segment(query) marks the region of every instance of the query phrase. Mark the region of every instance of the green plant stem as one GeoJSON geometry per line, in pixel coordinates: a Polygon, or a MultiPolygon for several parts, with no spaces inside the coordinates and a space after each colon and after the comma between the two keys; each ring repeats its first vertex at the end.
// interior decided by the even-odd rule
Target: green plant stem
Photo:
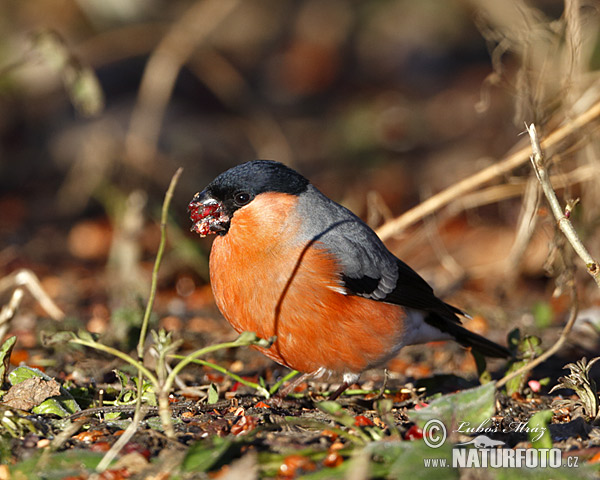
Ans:
{"type": "Polygon", "coordinates": [[[300,372],[296,370],[293,370],[290,372],[273,385],[269,391],[269,394],[272,395],[276,393],[283,384],[284,383],[289,380],[296,376],[300,372]]]}
{"type": "Polygon", "coordinates": [[[353,432],[347,431],[341,428],[316,420],[305,419],[287,416],[285,417],[286,425],[299,426],[305,428],[315,429],[323,431],[324,430],[328,430],[335,433],[340,436],[359,446],[363,446],[369,442],[369,438],[360,431],[360,427],[355,427],[354,432],[361,432],[357,434],[353,432]]]}
{"type": "Polygon", "coordinates": [[[172,439],[176,437],[173,425],[171,415],[171,411],[169,401],[169,397],[170,389],[161,388],[158,393],[158,408],[159,414],[163,428],[167,437],[172,439]]]}
{"type": "MultiPolygon", "coordinates": [[[[267,398],[269,398],[272,393],[263,388],[262,386],[257,383],[247,380],[240,376],[226,369],[226,368],[214,363],[199,359],[196,359],[192,362],[207,367],[224,374],[230,377],[234,380],[244,385],[254,389],[267,398]]],[[[186,356],[179,355],[174,355],[170,357],[182,360],[186,356]]]]}
{"type": "Polygon", "coordinates": [[[183,170],[180,166],[175,173],[172,178],[164,198],[162,208],[160,228],[161,234],[158,250],[154,265],[152,276],[151,290],[142,322],[137,349],[138,358],[142,361],[144,353],[144,344],[147,333],[150,317],[154,304],[157,289],[158,277],[158,273],[166,243],[166,231],[169,207],[175,187],[183,170]]]}
{"type": "Polygon", "coordinates": [[[222,349],[249,345],[252,343],[244,343],[237,340],[236,341],[221,343],[222,344],[212,345],[198,350],[184,357],[171,371],[167,377],[163,389],[170,390],[176,377],[182,369],[191,363],[197,360],[197,358],[208,353],[222,349]]]}
{"type": "Polygon", "coordinates": [[[171,420],[169,404],[169,394],[175,379],[181,370],[201,356],[219,349],[237,347],[251,344],[252,342],[240,342],[239,338],[235,341],[209,346],[198,350],[186,356],[174,367],[161,385],[158,391],[159,415],[167,437],[174,438],[175,434],[171,420]]]}
{"type": "MultiPolygon", "coordinates": [[[[343,392],[341,396],[347,397],[354,396],[359,396],[371,394],[380,393],[380,390],[354,389],[350,389],[343,392]]],[[[307,395],[305,392],[297,393],[291,392],[287,395],[292,398],[299,399],[304,397],[307,395]]],[[[322,392],[319,392],[319,395],[326,398],[330,396],[333,392],[326,391],[322,392]]],[[[386,394],[392,394],[395,392],[389,389],[385,389],[383,393],[386,394]]]]}
{"type": "Polygon", "coordinates": [[[73,338],[70,342],[108,353],[116,357],[121,359],[137,368],[154,386],[158,391],[159,385],[158,380],[156,376],[139,362],[127,354],[116,349],[97,342],[92,342],[80,339],[81,338],[73,338]]]}
{"type": "MultiPolygon", "coordinates": [[[[153,269],[150,293],[141,326],[137,349],[138,363],[141,367],[143,361],[144,351],[144,345],[147,334],[151,313],[153,309],[158,283],[158,274],[165,248],[167,238],[166,233],[168,216],[168,212],[173,193],[183,169],[180,166],[172,177],[163,202],[162,207],[160,229],[161,235],[157,253],[153,269]]],[[[172,439],[176,436],[172,425],[167,392],[165,397],[164,371],[160,371],[166,366],[159,364],[157,372],[161,381],[157,379],[155,384],[159,402],[159,413],[163,427],[167,436],[172,439]]],[[[138,392],[136,404],[136,415],[142,406],[143,384],[143,377],[144,369],[138,367],[138,392]]]]}

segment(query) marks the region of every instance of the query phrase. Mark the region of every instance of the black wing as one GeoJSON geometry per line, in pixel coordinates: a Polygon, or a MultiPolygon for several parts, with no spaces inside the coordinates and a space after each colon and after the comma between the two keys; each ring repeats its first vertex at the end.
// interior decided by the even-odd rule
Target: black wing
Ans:
{"type": "Polygon", "coordinates": [[[345,287],[349,293],[381,301],[436,314],[456,323],[461,323],[457,315],[465,315],[461,310],[444,302],[435,296],[432,288],[422,277],[406,264],[399,259],[395,259],[397,270],[395,287],[382,298],[372,294],[378,290],[381,279],[368,276],[354,277],[342,274],[342,279],[345,287]]]}

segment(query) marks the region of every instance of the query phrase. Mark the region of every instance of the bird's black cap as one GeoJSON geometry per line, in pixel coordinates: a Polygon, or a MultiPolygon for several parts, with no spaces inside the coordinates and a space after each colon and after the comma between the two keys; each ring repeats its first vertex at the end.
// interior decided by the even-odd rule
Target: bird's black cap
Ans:
{"type": "Polygon", "coordinates": [[[309,181],[297,172],[281,163],[268,160],[255,160],[239,165],[228,170],[218,176],[206,187],[206,191],[215,197],[224,200],[232,197],[239,192],[246,192],[254,196],[268,192],[277,192],[298,195],[307,189],[309,181]]]}

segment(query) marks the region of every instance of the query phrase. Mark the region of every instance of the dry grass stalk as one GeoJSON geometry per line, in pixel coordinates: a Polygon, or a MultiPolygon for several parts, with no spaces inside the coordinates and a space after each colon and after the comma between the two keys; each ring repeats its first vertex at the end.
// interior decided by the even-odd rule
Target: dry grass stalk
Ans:
{"type": "MultiPolygon", "coordinates": [[[[493,180],[506,174],[527,162],[531,149],[527,146],[510,155],[501,161],[488,167],[434,195],[400,216],[386,223],[377,229],[377,233],[384,241],[389,239],[431,214],[446,206],[451,202],[493,180]]],[[[546,149],[555,147],[585,126],[600,117],[600,101],[596,101],[591,107],[547,136],[542,142],[542,147],[546,149]]]]}

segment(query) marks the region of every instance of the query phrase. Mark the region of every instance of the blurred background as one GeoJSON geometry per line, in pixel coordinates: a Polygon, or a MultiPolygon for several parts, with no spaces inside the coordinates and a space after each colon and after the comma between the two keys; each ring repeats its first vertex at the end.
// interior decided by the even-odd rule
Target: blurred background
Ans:
{"type": "MultiPolygon", "coordinates": [[[[574,128],[568,125],[599,102],[599,3],[591,0],[445,0],[125,0],[4,0],[0,5],[0,278],[25,267],[36,273],[46,291],[68,315],[67,325],[82,325],[122,342],[138,322],[158,244],[160,206],[172,175],[180,165],[184,168],[171,208],[167,249],[161,271],[155,325],[199,333],[205,343],[235,335],[218,316],[207,283],[209,242],[190,233],[186,207],[193,195],[226,168],[256,158],[279,160],[300,171],[328,196],[347,206],[377,229],[435,194],[497,163],[529,144],[524,123],[536,122],[542,137],[559,128],[572,128],[573,132],[547,151],[560,200],[581,199],[572,216],[582,239],[596,258],[600,253],[598,238],[599,181],[597,125],[593,120],[574,128]]],[[[437,293],[474,315],[467,326],[502,342],[513,327],[539,334],[561,326],[572,302],[564,287],[576,280],[580,309],[587,311],[580,333],[600,317],[598,289],[558,236],[527,160],[450,198],[429,214],[385,234],[386,245],[435,285],[437,293]]],[[[24,347],[36,343],[34,323],[43,312],[32,306],[14,326],[24,347]]],[[[434,367],[451,370],[457,366],[445,352],[434,367]]],[[[406,362],[397,368],[414,376],[429,375],[406,362]]],[[[594,345],[576,345],[579,353],[594,345]]]]}

